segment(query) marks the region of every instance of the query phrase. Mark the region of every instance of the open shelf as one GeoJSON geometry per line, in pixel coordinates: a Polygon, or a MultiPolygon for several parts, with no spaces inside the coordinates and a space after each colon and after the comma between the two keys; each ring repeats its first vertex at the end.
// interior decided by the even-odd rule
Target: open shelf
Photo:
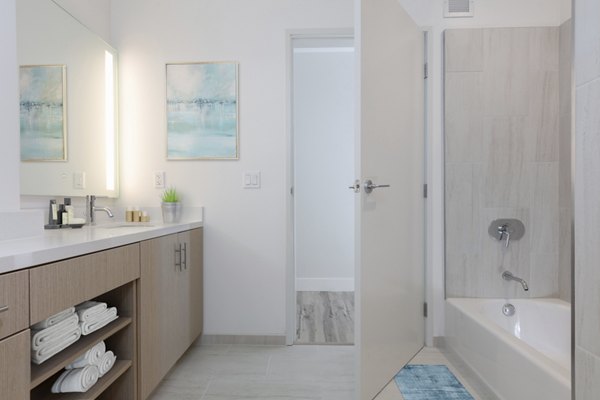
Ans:
{"type": "MultiPolygon", "coordinates": [[[[31,383],[30,388],[32,389],[38,386],[58,372],[66,366],[74,361],[97,343],[110,337],[131,324],[132,319],[128,317],[120,317],[103,328],[86,336],[82,336],[79,340],[61,352],[39,365],[31,363],[31,383]]],[[[110,371],[103,379],[105,378],[116,369],[117,365],[110,371]]],[[[128,364],[131,365],[131,360],[128,364]]],[[[51,398],[57,398],[56,396],[51,398]]]]}
{"type": "Polygon", "coordinates": [[[93,400],[99,397],[103,392],[132,366],[132,361],[128,360],[117,360],[114,366],[108,373],[98,380],[96,384],[85,393],[67,393],[55,394],[49,393],[43,400],[93,400]]]}

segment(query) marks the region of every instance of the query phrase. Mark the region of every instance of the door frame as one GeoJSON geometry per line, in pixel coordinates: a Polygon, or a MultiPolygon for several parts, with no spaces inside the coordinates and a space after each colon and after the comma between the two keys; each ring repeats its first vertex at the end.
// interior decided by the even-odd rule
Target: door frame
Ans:
{"type": "Polygon", "coordinates": [[[294,250],[294,198],[292,193],[294,181],[294,156],[293,123],[293,40],[305,38],[314,39],[349,38],[354,38],[354,28],[341,28],[339,29],[309,29],[287,30],[285,34],[286,38],[286,187],[286,285],[286,327],[285,331],[286,345],[294,345],[296,330],[296,276],[294,250]]]}

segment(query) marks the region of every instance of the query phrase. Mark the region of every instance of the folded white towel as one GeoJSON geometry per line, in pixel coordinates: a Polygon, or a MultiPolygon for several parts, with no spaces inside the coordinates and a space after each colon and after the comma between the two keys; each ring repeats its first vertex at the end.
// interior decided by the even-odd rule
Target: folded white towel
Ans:
{"type": "Polygon", "coordinates": [[[116,307],[112,307],[99,314],[95,314],[93,319],[89,319],[86,321],[79,322],[83,335],[87,335],[105,326],[114,320],[118,318],[117,311],[116,307]]]}
{"type": "Polygon", "coordinates": [[[68,370],[64,371],[54,383],[51,389],[52,394],[53,393],[87,392],[98,380],[99,376],[99,372],[96,365],[88,365],[86,367],[68,370]]]}
{"type": "Polygon", "coordinates": [[[75,313],[75,307],[71,307],[47,318],[33,325],[31,329],[38,330],[45,329],[53,326],[61,322],[69,317],[75,313]]]}
{"type": "Polygon", "coordinates": [[[79,326],[76,326],[72,331],[67,333],[63,336],[57,341],[50,342],[44,346],[36,350],[32,350],[31,355],[31,359],[34,363],[39,365],[45,361],[58,353],[77,341],[81,336],[81,330],[79,326]]]}
{"type": "Polygon", "coordinates": [[[104,376],[106,373],[110,371],[114,365],[116,361],[116,357],[112,351],[107,351],[96,364],[98,368],[100,377],[104,376]]]}
{"type": "Polygon", "coordinates": [[[78,315],[81,322],[86,322],[94,317],[98,314],[105,312],[108,307],[106,303],[93,301],[87,301],[80,304],[75,307],[78,315]]]}
{"type": "Polygon", "coordinates": [[[32,330],[32,341],[31,346],[32,350],[36,351],[49,344],[52,345],[53,342],[62,342],[64,336],[69,336],[78,326],[78,319],[77,315],[73,314],[60,322],[48,328],[40,330],[32,330]]]}
{"type": "Polygon", "coordinates": [[[88,365],[96,364],[101,361],[106,352],[106,346],[104,341],[101,341],[94,346],[88,350],[81,356],[72,363],[66,366],[65,369],[69,369],[82,368],[88,365]]]}

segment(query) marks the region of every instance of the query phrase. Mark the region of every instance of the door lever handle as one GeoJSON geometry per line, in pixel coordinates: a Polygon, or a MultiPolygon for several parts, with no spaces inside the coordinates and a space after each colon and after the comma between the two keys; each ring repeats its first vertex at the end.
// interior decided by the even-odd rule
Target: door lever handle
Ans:
{"type": "Polygon", "coordinates": [[[370,193],[375,189],[380,188],[387,188],[391,186],[388,184],[375,184],[371,181],[373,180],[367,180],[366,182],[365,180],[364,187],[365,193],[369,194],[370,193]]]}

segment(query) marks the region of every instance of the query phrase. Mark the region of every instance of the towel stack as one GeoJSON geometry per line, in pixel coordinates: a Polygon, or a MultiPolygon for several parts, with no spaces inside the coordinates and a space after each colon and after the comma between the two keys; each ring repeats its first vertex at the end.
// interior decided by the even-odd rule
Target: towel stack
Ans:
{"type": "Polygon", "coordinates": [[[72,363],[66,366],[64,371],[55,382],[51,389],[52,393],[86,392],[103,376],[115,365],[116,357],[112,351],[106,351],[105,341],[101,341],[72,363]]]}
{"type": "Polygon", "coordinates": [[[76,312],[79,318],[79,323],[82,335],[87,335],[105,326],[109,323],[118,318],[116,307],[108,307],[106,303],[92,301],[88,301],[76,306],[76,312]]]}
{"type": "Polygon", "coordinates": [[[32,362],[39,365],[75,342],[80,338],[82,333],[78,316],[75,312],[75,308],[71,307],[32,326],[31,353],[32,362]]]}

